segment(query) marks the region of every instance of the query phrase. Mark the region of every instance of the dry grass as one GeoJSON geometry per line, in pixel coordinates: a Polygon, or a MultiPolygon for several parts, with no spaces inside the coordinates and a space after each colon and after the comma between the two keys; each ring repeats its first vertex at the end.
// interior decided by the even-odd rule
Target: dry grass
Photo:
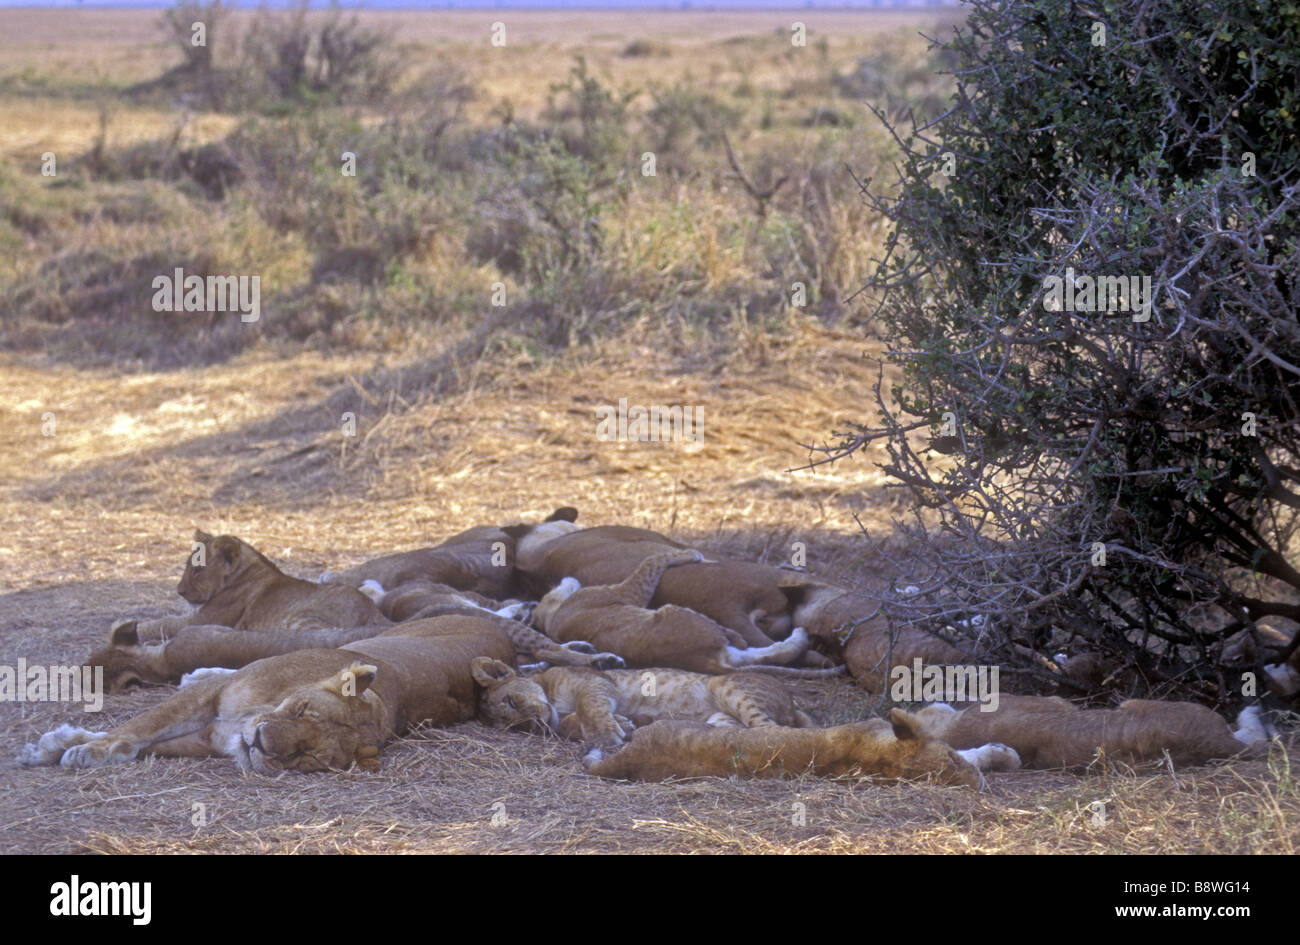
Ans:
{"type": "MultiPolygon", "coordinates": [[[[392,32],[427,65],[431,57],[461,60],[466,49],[476,52],[472,72],[483,92],[473,106],[474,117],[486,117],[503,99],[511,101],[519,117],[535,117],[546,103],[550,85],[566,76],[575,52],[587,56],[595,72],[627,88],[645,88],[689,74],[713,87],[730,86],[743,76],[758,90],[780,91],[805,71],[788,56],[751,57],[754,44],[762,38],[788,37],[794,19],[805,23],[810,48],[823,41],[835,64],[842,66],[884,34],[911,33],[934,22],[935,14],[894,11],[699,11],[638,11],[635,21],[616,11],[439,11],[435,12],[364,11],[365,24],[392,32]],[[656,55],[625,56],[629,43],[647,34],[656,37],[656,55]],[[489,42],[493,22],[506,23],[508,47],[494,49],[489,42]]],[[[0,125],[0,155],[31,160],[33,146],[38,154],[54,143],[67,148],[89,148],[96,127],[95,88],[110,80],[118,88],[153,79],[180,60],[158,27],[159,11],[85,9],[70,16],[65,9],[0,9],[0,99],[6,120],[0,125]]],[[[113,124],[117,144],[147,140],[168,133],[172,117],[147,109],[129,110],[113,124]]],[[[252,10],[228,10],[214,60],[224,62],[254,15],[252,10]]],[[[197,138],[211,141],[230,127],[220,116],[206,116],[197,138]]]]}
{"type": "MultiPolygon", "coordinates": [[[[220,364],[169,371],[73,368],[77,360],[0,358],[0,573],[0,664],[77,662],[101,641],[113,618],[179,612],[174,586],[194,526],[241,534],[293,573],[309,577],[387,551],[420,546],[477,523],[525,520],[572,503],[588,524],[619,522],[656,528],[707,547],[779,562],[802,540],[813,571],[844,580],[877,581],[887,570],[854,519],[883,544],[897,500],[868,456],[815,472],[790,472],[808,459],[799,444],[820,440],[867,410],[880,344],[787,312],[776,324],[751,324],[741,307],[719,333],[683,319],[644,318],[572,352],[544,358],[526,338],[497,325],[481,355],[477,327],[440,324],[427,334],[386,336],[392,325],[349,320],[313,351],[289,354],[256,343],[220,364]],[[593,408],[627,398],[631,403],[702,406],[703,444],[598,443],[593,408]],[[359,420],[355,440],[339,432],[345,411],[359,420]],[[41,435],[46,412],[55,415],[54,436],[41,435]]],[[[240,774],[229,760],[152,760],[99,771],[22,770],[0,760],[0,849],[5,852],[775,852],[1296,852],[1300,802],[1290,771],[1298,755],[1185,771],[1098,768],[1090,773],[1030,772],[993,776],[986,794],[948,787],[798,780],[613,784],[586,776],[573,745],[468,725],[413,733],[386,748],[381,772],[268,778],[240,774]],[[1105,803],[1104,826],[1089,805],[1105,803]]],[[[617,87],[692,76],[706,88],[747,83],[792,117],[823,93],[805,64],[755,54],[755,36],[788,29],[789,14],[658,14],[645,30],[657,36],[646,55],[622,56],[633,36],[619,15],[509,13],[514,69],[478,69],[482,115],[509,98],[523,115],[542,109],[548,84],[564,77],[578,48],[617,87]]],[[[78,10],[79,32],[57,13],[0,10],[0,154],[28,163],[38,142],[87,147],[94,136],[95,88],[107,74],[120,86],[154,77],[175,62],[152,27],[154,12],[78,10]]],[[[729,212],[734,233],[748,225],[726,193],[692,181],[706,214],[676,222],[651,197],[629,199],[615,232],[617,255],[649,282],[670,266],[692,266],[693,292],[739,284],[742,266],[717,215],[729,212]]],[[[0,759],[62,721],[106,728],[167,698],[162,689],[111,699],[97,718],[67,706],[0,703],[0,759]]],[[[387,14],[408,42],[464,51],[500,13],[387,14]]],[[[829,724],[879,712],[880,703],[844,680],[800,683],[799,700],[829,724]]],[[[861,14],[807,12],[811,45],[824,36],[834,69],[866,48],[861,14]]],[[[165,134],[174,116],[124,107],[109,129],[119,146],[165,134]]],[[[75,238],[93,245],[149,235],[93,218],[75,238]]],[[[272,253],[235,220],[223,234],[233,253],[272,253]]],[[[224,117],[209,115],[190,129],[201,139],[225,133],[224,117]]],[[[48,212],[73,214],[81,198],[48,191],[48,212]]],[[[864,258],[876,236],[856,230],[854,250],[864,258]]],[[[782,148],[815,148],[787,128],[782,148]]],[[[882,30],[911,21],[872,14],[882,30]]],[[[860,274],[846,269],[834,277],[850,285],[860,274]]]]}

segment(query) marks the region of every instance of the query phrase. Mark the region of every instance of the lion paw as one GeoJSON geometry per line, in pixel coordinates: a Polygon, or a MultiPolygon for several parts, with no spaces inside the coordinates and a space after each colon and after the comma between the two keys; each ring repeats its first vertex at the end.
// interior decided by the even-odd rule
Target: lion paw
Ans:
{"type": "Polygon", "coordinates": [[[1001,743],[988,743],[976,748],[957,751],[958,755],[975,766],[979,771],[1015,771],[1021,767],[1021,760],[1018,753],[1013,748],[1001,743]]]}
{"type": "Polygon", "coordinates": [[[65,724],[56,729],[42,735],[36,743],[28,743],[20,751],[17,757],[18,763],[23,766],[46,766],[58,764],[70,748],[104,738],[106,733],[92,731],[65,724]]]}
{"type": "Polygon", "coordinates": [[[238,672],[238,670],[218,667],[201,667],[183,675],[179,683],[179,688],[184,689],[205,679],[213,677],[230,675],[238,672]]]}
{"type": "Polygon", "coordinates": [[[565,643],[561,643],[561,647],[572,652],[588,655],[593,655],[597,653],[595,646],[589,642],[584,640],[576,640],[565,643]]]}
{"type": "Polygon", "coordinates": [[[538,603],[530,601],[514,601],[493,612],[497,615],[527,624],[531,623],[532,615],[538,603]]]}
{"type": "Polygon", "coordinates": [[[600,670],[617,670],[626,668],[626,662],[621,656],[611,653],[596,653],[594,658],[589,665],[593,668],[600,670]]]}
{"type": "Polygon", "coordinates": [[[133,759],[136,752],[124,748],[120,742],[111,742],[106,738],[102,737],[96,740],[73,746],[65,750],[59,762],[60,766],[70,768],[89,768],[123,763],[133,759]]]}

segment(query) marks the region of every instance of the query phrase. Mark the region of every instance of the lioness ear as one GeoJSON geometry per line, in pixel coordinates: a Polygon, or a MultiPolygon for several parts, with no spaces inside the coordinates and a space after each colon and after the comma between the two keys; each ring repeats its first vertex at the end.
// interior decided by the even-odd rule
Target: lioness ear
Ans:
{"type": "Polygon", "coordinates": [[[233,565],[240,555],[240,541],[232,536],[221,536],[214,541],[213,548],[214,552],[226,565],[233,565]]]}
{"type": "Polygon", "coordinates": [[[323,687],[327,690],[346,697],[359,696],[375,681],[377,673],[377,666],[355,662],[347,669],[342,671],[327,681],[323,687]]]}
{"type": "Polygon", "coordinates": [[[471,673],[475,681],[486,689],[501,685],[515,678],[516,674],[513,668],[499,660],[486,657],[476,657],[471,662],[471,673]]]}
{"type": "Polygon", "coordinates": [[[207,533],[197,528],[194,535],[195,540],[205,544],[211,541],[213,537],[207,533]]]}
{"type": "Polygon", "coordinates": [[[573,507],[561,507],[554,510],[545,522],[558,521],[565,521],[571,523],[575,523],[578,516],[578,510],[573,507]]]}
{"type": "Polygon", "coordinates": [[[110,630],[109,645],[113,647],[127,647],[139,645],[138,626],[135,620],[124,620],[114,624],[110,630]]]}
{"type": "Polygon", "coordinates": [[[898,708],[893,708],[890,713],[890,719],[895,737],[900,740],[919,740],[924,739],[925,735],[919,720],[910,713],[898,708]]]}

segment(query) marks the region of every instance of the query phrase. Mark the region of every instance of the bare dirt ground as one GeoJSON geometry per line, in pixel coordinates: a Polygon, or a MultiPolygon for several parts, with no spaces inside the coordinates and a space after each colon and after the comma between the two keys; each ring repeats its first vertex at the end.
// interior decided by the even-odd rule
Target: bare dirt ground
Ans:
{"type": "MultiPolygon", "coordinates": [[[[174,586],[194,526],[240,534],[297,575],[309,576],[384,552],[420,546],[474,524],[529,519],[566,503],[580,507],[582,522],[640,524],[710,547],[777,561],[804,540],[812,569],[848,579],[880,567],[854,516],[880,539],[893,502],[878,471],[862,460],[817,472],[790,472],[808,458],[800,444],[819,440],[866,408],[875,374],[861,336],[805,324],[704,360],[626,341],[540,367],[504,356],[448,367],[435,396],[419,366],[400,374],[354,359],[245,357],[219,367],[128,377],[10,361],[0,368],[0,417],[10,434],[0,444],[0,663],[75,663],[101,640],[113,618],[182,612],[174,586]],[[706,428],[702,444],[607,444],[595,440],[594,406],[622,398],[634,404],[700,404],[706,428]],[[358,413],[357,437],[344,438],[338,419],[345,409],[358,413]],[[41,435],[46,413],[54,414],[54,436],[41,435]]],[[[414,732],[385,749],[381,772],[264,778],[240,773],[229,760],[151,760],[98,771],[28,770],[0,761],[0,851],[13,852],[1294,852],[1300,835],[1300,800],[1291,771],[1296,745],[1265,760],[1185,770],[1098,765],[1090,773],[1026,772],[990,776],[989,791],[807,779],[752,782],[711,779],[652,785],[608,783],[584,774],[575,745],[469,725],[414,732]]],[[[12,759],[23,743],[64,721],[104,729],[168,697],[165,689],[110,698],[99,717],[61,704],[0,705],[0,758],[12,759]]],[[[828,724],[872,714],[882,706],[845,679],[800,683],[799,700],[828,724]]]]}

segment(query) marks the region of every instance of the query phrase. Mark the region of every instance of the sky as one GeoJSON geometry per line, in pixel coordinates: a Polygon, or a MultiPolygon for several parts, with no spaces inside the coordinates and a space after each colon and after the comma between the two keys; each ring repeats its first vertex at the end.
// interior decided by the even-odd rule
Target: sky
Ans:
{"type": "MultiPolygon", "coordinates": [[[[615,9],[621,8],[718,9],[817,9],[930,7],[951,5],[923,0],[902,0],[896,3],[885,0],[667,0],[539,0],[426,0],[370,0],[363,2],[345,0],[339,4],[346,8],[358,7],[374,9],[557,9],[592,8],[615,9]]],[[[0,0],[0,8],[24,6],[57,7],[114,7],[159,8],[172,5],[163,0],[9,0],[0,0]]],[[[241,2],[226,0],[225,6],[257,8],[257,0],[241,2]]],[[[272,7],[292,6],[292,2],[279,1],[265,4],[272,7]]],[[[329,6],[325,0],[311,4],[320,7],[329,6]]]]}

